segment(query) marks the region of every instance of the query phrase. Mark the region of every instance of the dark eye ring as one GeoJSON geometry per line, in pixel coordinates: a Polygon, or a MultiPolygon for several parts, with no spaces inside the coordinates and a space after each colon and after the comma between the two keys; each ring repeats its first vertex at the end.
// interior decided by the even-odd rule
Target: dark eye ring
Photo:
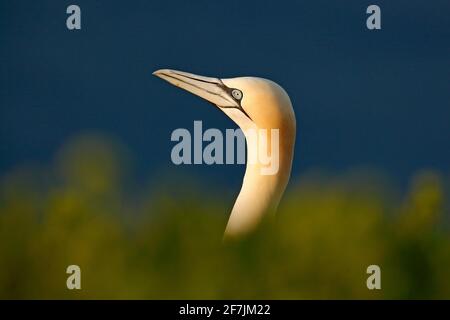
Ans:
{"type": "Polygon", "coordinates": [[[237,89],[233,89],[231,92],[232,96],[237,100],[241,100],[242,98],[242,93],[241,91],[237,89]]]}

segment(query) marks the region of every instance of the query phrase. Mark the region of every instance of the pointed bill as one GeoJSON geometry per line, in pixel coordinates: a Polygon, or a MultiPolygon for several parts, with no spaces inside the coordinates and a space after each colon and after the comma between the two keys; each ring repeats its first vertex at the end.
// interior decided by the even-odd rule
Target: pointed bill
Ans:
{"type": "Polygon", "coordinates": [[[220,79],[216,78],[200,76],[185,72],[167,69],[162,69],[154,72],[153,74],[170,83],[202,98],[220,107],[228,107],[241,108],[238,102],[233,99],[230,94],[230,89],[224,85],[220,79]]]}

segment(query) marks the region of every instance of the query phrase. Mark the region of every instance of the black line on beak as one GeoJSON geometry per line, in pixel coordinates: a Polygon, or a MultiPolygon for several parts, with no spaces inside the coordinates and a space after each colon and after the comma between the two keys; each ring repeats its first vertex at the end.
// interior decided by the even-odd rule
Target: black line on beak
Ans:
{"type": "MultiPolygon", "coordinates": [[[[252,121],[254,121],[243,108],[241,104],[242,99],[240,100],[236,100],[231,93],[232,89],[226,86],[221,80],[217,78],[217,82],[209,81],[193,77],[183,74],[178,73],[174,71],[170,71],[180,77],[184,77],[193,80],[197,81],[211,84],[216,85],[225,91],[231,99],[236,102],[239,106],[220,106],[210,102],[214,105],[220,108],[233,108],[237,109],[243,113],[247,117],[252,121]]],[[[220,94],[206,90],[203,88],[179,78],[172,76],[169,74],[165,73],[164,76],[180,81],[186,84],[194,87],[200,90],[206,91],[206,92],[217,96],[221,96],[223,98],[220,94]]]]}

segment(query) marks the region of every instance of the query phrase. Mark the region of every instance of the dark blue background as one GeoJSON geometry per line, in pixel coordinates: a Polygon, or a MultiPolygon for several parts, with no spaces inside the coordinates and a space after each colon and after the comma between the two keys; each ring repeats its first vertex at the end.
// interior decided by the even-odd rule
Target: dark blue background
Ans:
{"type": "Polygon", "coordinates": [[[314,167],[341,173],[352,167],[371,166],[385,171],[403,182],[419,169],[432,168],[448,173],[450,158],[450,1],[262,1],[15,1],[0,1],[0,175],[24,163],[48,163],[67,139],[83,132],[99,132],[113,137],[127,146],[133,155],[137,176],[149,179],[156,172],[186,170],[235,183],[241,179],[243,166],[175,167],[170,161],[170,133],[177,127],[192,128],[193,120],[202,119],[205,127],[229,128],[235,126],[226,116],[200,99],[173,87],[150,74],[158,68],[172,68],[209,76],[228,77],[251,75],[269,78],[281,84],[289,93],[297,115],[298,137],[294,170],[295,176],[314,167]],[[66,9],[69,4],[78,4],[82,11],[82,31],[69,31],[66,27],[66,9]],[[371,4],[380,5],[382,12],[382,31],[366,30],[366,7],[371,4]]]}

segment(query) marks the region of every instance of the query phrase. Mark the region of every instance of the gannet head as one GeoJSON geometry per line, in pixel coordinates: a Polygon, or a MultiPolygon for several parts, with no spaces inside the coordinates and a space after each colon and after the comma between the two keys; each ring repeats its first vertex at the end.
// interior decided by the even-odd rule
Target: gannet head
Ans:
{"type": "Polygon", "coordinates": [[[199,96],[215,105],[231,118],[243,131],[250,128],[263,129],[279,129],[295,135],[295,117],[289,97],[282,87],[272,81],[266,79],[254,77],[242,77],[226,79],[222,79],[210,77],[206,77],[169,69],[162,69],[152,73],[155,75],[180,88],[199,96]]]}

